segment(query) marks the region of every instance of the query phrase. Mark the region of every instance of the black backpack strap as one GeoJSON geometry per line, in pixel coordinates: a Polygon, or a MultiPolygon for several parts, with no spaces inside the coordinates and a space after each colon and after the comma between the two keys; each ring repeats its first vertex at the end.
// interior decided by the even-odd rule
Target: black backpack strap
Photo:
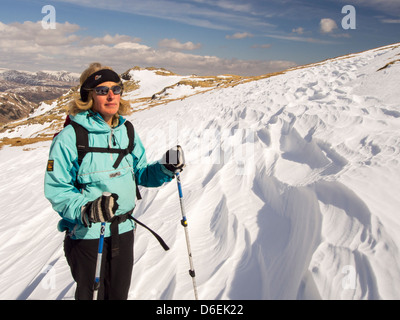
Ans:
{"type": "Polygon", "coordinates": [[[134,209],[133,209],[128,212],[124,214],[120,215],[116,215],[110,220],[111,224],[110,228],[111,230],[111,246],[112,258],[113,258],[119,255],[119,235],[118,231],[119,229],[118,225],[124,222],[128,219],[132,220],[146,229],[157,239],[165,251],[167,251],[170,249],[161,236],[154,231],[143,223],[138,220],[134,218],[132,214],[134,209]]]}
{"type": "MultiPolygon", "coordinates": [[[[128,148],[124,149],[101,148],[95,147],[89,147],[88,131],[82,126],[74,121],[69,122],[74,128],[76,135],[76,145],[78,153],[78,165],[80,166],[84,157],[88,152],[109,153],[118,153],[119,155],[113,166],[116,170],[120,164],[124,157],[132,152],[134,148],[135,131],[132,123],[126,120],[124,123],[126,127],[129,140],[128,148]]],[[[138,200],[142,199],[138,186],[137,180],[134,174],[136,189],[136,196],[138,200]]]]}
{"type": "Polygon", "coordinates": [[[73,127],[75,131],[76,137],[76,145],[78,153],[78,162],[79,166],[80,166],[84,157],[88,151],[89,142],[88,141],[88,132],[85,128],[74,121],[69,122],[73,127]]]}
{"type": "Polygon", "coordinates": [[[158,234],[143,223],[138,220],[132,216],[128,217],[133,220],[138,224],[147,229],[148,231],[152,233],[154,237],[158,240],[160,244],[163,248],[166,251],[170,250],[169,249],[168,245],[165,242],[158,234]]]}
{"type": "Polygon", "coordinates": [[[125,156],[132,152],[134,147],[134,140],[135,134],[134,129],[132,123],[126,120],[124,123],[126,127],[129,140],[129,143],[127,148],[120,151],[119,155],[113,166],[115,169],[118,168],[119,165],[125,156]]]}
{"type": "Polygon", "coordinates": [[[130,153],[133,151],[134,147],[135,132],[134,129],[133,124],[129,121],[126,120],[125,123],[124,123],[127,129],[127,133],[129,138],[128,152],[130,153]]]}
{"type": "MultiPolygon", "coordinates": [[[[125,122],[125,126],[126,126],[129,139],[128,152],[131,153],[133,152],[134,146],[135,133],[133,125],[131,122],[126,120],[125,122]]],[[[141,201],[142,197],[139,190],[137,180],[135,174],[134,176],[136,188],[136,196],[139,201],[140,199],[141,201]]]]}
{"type": "MultiPolygon", "coordinates": [[[[119,155],[113,166],[114,169],[117,169],[124,157],[129,154],[128,149],[118,149],[119,151],[114,153],[119,153],[119,155]]],[[[111,150],[118,150],[116,149],[109,149],[110,151],[108,152],[112,153],[115,152],[111,150]]],[[[91,151],[94,152],[104,152],[102,151],[91,151]]],[[[98,149],[100,149],[99,147],[98,149]]]]}
{"type": "Polygon", "coordinates": [[[70,123],[74,128],[76,135],[76,145],[78,152],[78,163],[80,166],[84,157],[88,152],[107,153],[118,153],[119,155],[113,166],[116,170],[124,157],[129,154],[133,150],[134,144],[134,134],[133,125],[129,122],[130,125],[127,125],[129,141],[129,146],[125,149],[102,148],[98,147],[89,147],[88,131],[82,126],[74,121],[70,123]]]}
{"type": "Polygon", "coordinates": [[[78,162],[79,166],[80,166],[86,154],[90,152],[105,153],[118,153],[119,156],[113,166],[116,170],[123,158],[127,153],[127,149],[117,149],[107,148],[93,147],[89,147],[89,135],[88,130],[79,124],[73,121],[70,123],[73,127],[75,131],[76,137],[76,145],[78,153],[78,162]]]}

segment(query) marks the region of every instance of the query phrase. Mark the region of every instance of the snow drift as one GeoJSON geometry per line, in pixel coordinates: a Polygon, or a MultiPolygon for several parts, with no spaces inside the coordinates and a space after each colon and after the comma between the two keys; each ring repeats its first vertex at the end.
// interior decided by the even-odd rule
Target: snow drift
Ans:
{"type": "MultiPolygon", "coordinates": [[[[188,164],[182,175],[182,181],[198,289],[200,299],[400,299],[400,245],[398,209],[400,205],[400,100],[398,87],[400,82],[400,45],[397,44],[292,70],[280,75],[227,88],[218,88],[136,113],[129,117],[146,146],[148,159],[157,161],[168,148],[177,143],[183,146],[188,164]]],[[[41,142],[24,149],[20,147],[4,147],[0,152],[2,206],[0,212],[0,299],[73,299],[74,285],[63,252],[63,235],[55,230],[58,218],[43,195],[43,178],[50,142],[41,142]]],[[[166,253],[145,229],[138,227],[135,242],[135,262],[129,299],[193,299],[193,294],[183,229],[180,223],[180,209],[175,181],[158,189],[141,189],[143,197],[135,210],[135,215],[162,235],[172,249],[166,253]]]]}

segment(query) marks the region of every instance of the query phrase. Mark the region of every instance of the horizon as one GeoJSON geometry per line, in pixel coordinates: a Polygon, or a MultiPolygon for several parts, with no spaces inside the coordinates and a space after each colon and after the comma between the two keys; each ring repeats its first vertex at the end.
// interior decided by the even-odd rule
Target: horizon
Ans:
{"type": "MultiPolygon", "coordinates": [[[[354,52],[339,56],[327,58],[325,59],[312,62],[300,65],[298,65],[277,71],[271,72],[272,73],[277,73],[287,71],[298,68],[306,67],[310,65],[322,63],[329,60],[339,59],[344,57],[358,54],[372,50],[377,49],[388,47],[398,44],[400,44],[400,40],[399,42],[397,42],[382,46],[381,47],[371,48],[358,52],[354,52]]],[[[46,70],[45,69],[29,71],[30,70],[15,69],[11,69],[0,66],[0,75],[2,70],[11,71],[23,72],[30,73],[46,72],[50,73],[57,72],[65,72],[71,74],[75,76],[80,77],[81,73],[65,70],[59,70],[55,69],[51,70],[50,69],[46,70]]],[[[159,70],[165,70],[170,72],[174,72],[173,71],[163,67],[141,66],[136,65],[127,68],[118,74],[120,75],[134,68],[139,68],[144,70],[153,68],[159,70]]],[[[202,77],[202,75],[193,74],[184,74],[172,73],[179,76],[190,76],[190,75],[202,77]]],[[[267,74],[263,74],[251,76],[242,76],[245,77],[252,78],[252,77],[256,78],[260,76],[268,75],[270,73],[265,73],[267,74]]],[[[207,74],[207,76],[221,76],[230,74],[207,74]]],[[[235,76],[241,76],[236,74],[231,74],[229,75],[235,76]]]]}
{"type": "Polygon", "coordinates": [[[389,0],[382,4],[380,0],[324,1],[287,0],[284,4],[277,0],[265,1],[250,0],[245,3],[237,0],[180,0],[116,1],[110,2],[102,1],[54,0],[50,6],[46,0],[4,0],[0,22],[0,67],[9,69],[34,72],[43,70],[56,71],[63,70],[79,74],[92,62],[98,61],[121,73],[135,66],[164,68],[178,74],[196,74],[200,76],[220,74],[233,74],[243,76],[256,76],[284,70],[354,53],[361,52],[399,42],[398,35],[400,31],[400,3],[396,0],[389,0]]]}

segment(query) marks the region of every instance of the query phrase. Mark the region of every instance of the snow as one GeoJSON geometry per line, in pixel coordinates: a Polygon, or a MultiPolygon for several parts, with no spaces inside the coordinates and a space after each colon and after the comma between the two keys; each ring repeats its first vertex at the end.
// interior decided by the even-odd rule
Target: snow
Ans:
{"type": "MultiPolygon", "coordinates": [[[[124,99],[131,101],[135,99],[148,98],[154,97],[159,100],[165,98],[170,100],[181,99],[200,92],[209,90],[209,87],[203,87],[199,86],[195,87],[179,83],[180,81],[185,80],[189,81],[194,80],[199,82],[208,80],[205,78],[199,78],[195,76],[184,76],[165,73],[163,70],[153,69],[136,69],[134,70],[130,70],[129,74],[132,80],[137,82],[139,88],[131,92],[124,93],[124,99]]],[[[147,107],[146,103],[140,102],[134,102],[133,105],[136,110],[147,107]]],[[[224,76],[218,76],[222,79],[224,76]]]]}
{"type": "MultiPolygon", "coordinates": [[[[181,176],[199,298],[207,299],[400,299],[400,218],[398,214],[400,183],[400,100],[398,88],[400,71],[399,62],[377,71],[399,57],[400,45],[393,45],[291,71],[281,75],[226,88],[218,88],[136,113],[129,117],[146,146],[148,160],[158,160],[169,147],[177,143],[183,146],[188,164],[181,176]]],[[[4,147],[0,152],[0,169],[2,202],[0,232],[0,299],[73,299],[75,285],[63,254],[63,235],[55,230],[59,218],[43,195],[43,178],[50,142],[40,142],[24,152],[23,147],[4,147]]],[[[170,251],[164,252],[155,239],[144,228],[138,227],[135,240],[135,261],[129,299],[193,299],[192,281],[188,273],[189,267],[184,231],[180,223],[181,216],[176,183],[174,181],[158,189],[141,189],[143,198],[135,210],[135,216],[158,232],[170,246],[170,251]]],[[[153,94],[178,81],[168,76],[153,77],[153,88],[141,86],[140,95],[153,94]]]]}
{"type": "Polygon", "coordinates": [[[50,104],[49,104],[45,102],[41,102],[36,110],[30,114],[30,118],[34,118],[33,117],[45,114],[49,111],[53,109],[57,106],[57,101],[55,100],[50,104]]]}
{"type": "Polygon", "coordinates": [[[134,98],[151,97],[155,93],[159,92],[166,87],[173,85],[185,77],[177,75],[163,76],[158,75],[152,70],[131,70],[129,73],[133,80],[138,81],[140,88],[132,93],[131,95],[128,94],[123,97],[128,100],[134,98]]]}

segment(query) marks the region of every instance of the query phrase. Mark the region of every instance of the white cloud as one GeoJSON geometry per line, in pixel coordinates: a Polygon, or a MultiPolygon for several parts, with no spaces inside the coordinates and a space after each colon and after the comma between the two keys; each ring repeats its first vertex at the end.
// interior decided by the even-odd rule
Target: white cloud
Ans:
{"type": "Polygon", "coordinates": [[[293,31],[291,32],[295,33],[300,34],[298,35],[304,34],[304,28],[300,27],[297,28],[291,30],[293,31]]]}
{"type": "Polygon", "coordinates": [[[382,19],[381,22],[389,24],[400,24],[400,19],[382,19]]]}
{"type": "Polygon", "coordinates": [[[121,43],[126,42],[139,42],[142,40],[139,38],[134,38],[127,35],[121,35],[117,34],[113,36],[108,34],[103,37],[98,37],[94,38],[92,37],[88,37],[81,40],[84,42],[88,45],[89,44],[102,44],[109,45],[121,43]]]}
{"type": "Polygon", "coordinates": [[[351,38],[350,34],[346,33],[335,32],[338,28],[338,27],[335,21],[329,18],[325,18],[320,20],[320,29],[321,33],[329,35],[330,37],[337,38],[351,38]]]}
{"type": "Polygon", "coordinates": [[[265,34],[264,37],[283,40],[289,41],[300,42],[310,43],[327,44],[335,44],[336,42],[331,41],[327,40],[323,40],[315,38],[309,37],[304,37],[291,35],[273,34],[265,34]]]}
{"type": "Polygon", "coordinates": [[[175,39],[165,39],[160,42],[160,49],[154,48],[138,42],[140,39],[124,35],[107,35],[103,37],[86,37],[79,35],[80,27],[69,23],[57,24],[55,29],[43,29],[40,22],[27,22],[21,23],[5,24],[0,22],[0,67],[4,67],[31,71],[46,70],[67,70],[75,72],[82,72],[91,62],[99,61],[114,68],[118,72],[123,72],[136,65],[146,67],[150,66],[163,67],[177,73],[184,74],[214,75],[228,73],[243,75],[258,75],[282,70],[294,66],[295,62],[285,61],[250,61],[235,59],[226,59],[215,56],[199,55],[181,52],[183,50],[193,50],[201,46],[192,42],[181,43],[175,39]]]}
{"type": "Polygon", "coordinates": [[[227,34],[226,39],[242,39],[252,37],[254,36],[250,33],[246,32],[241,32],[243,33],[237,32],[239,33],[236,33],[232,35],[228,35],[227,34]]]}
{"type": "Polygon", "coordinates": [[[45,46],[64,45],[72,43],[78,40],[78,37],[73,34],[81,28],[75,24],[71,24],[67,22],[63,24],[56,23],[56,29],[43,29],[41,22],[37,22],[25,21],[23,24],[18,22],[9,24],[9,25],[1,23],[1,31],[0,40],[26,40],[41,46],[45,46]]]}
{"type": "Polygon", "coordinates": [[[329,18],[322,18],[320,22],[320,29],[322,33],[330,33],[334,31],[334,30],[338,28],[338,27],[335,21],[329,18]]]}
{"type": "Polygon", "coordinates": [[[267,49],[271,47],[273,45],[269,44],[256,44],[252,45],[252,48],[260,48],[267,49]]]}
{"type": "Polygon", "coordinates": [[[190,41],[185,43],[181,43],[176,39],[164,39],[158,42],[159,47],[165,48],[173,50],[179,50],[190,51],[198,49],[201,47],[201,43],[194,44],[194,43],[190,41]]]}
{"type": "Polygon", "coordinates": [[[131,50],[143,52],[146,51],[151,50],[151,47],[137,43],[131,42],[121,42],[123,43],[119,43],[113,46],[112,48],[117,49],[131,50]]]}

